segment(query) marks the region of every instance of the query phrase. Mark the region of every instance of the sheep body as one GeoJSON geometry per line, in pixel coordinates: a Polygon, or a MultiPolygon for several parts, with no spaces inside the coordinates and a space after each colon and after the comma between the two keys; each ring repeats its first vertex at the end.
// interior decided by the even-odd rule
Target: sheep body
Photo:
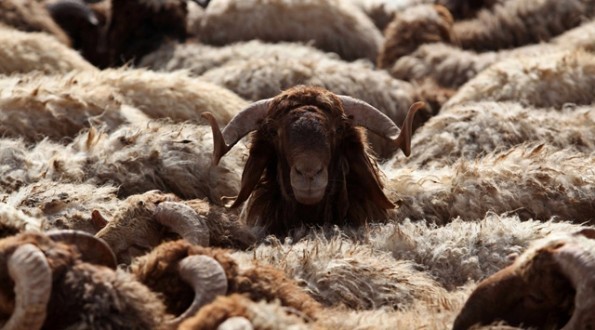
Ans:
{"type": "Polygon", "coordinates": [[[0,74],[5,74],[24,73],[34,71],[41,71],[47,74],[54,73],[59,74],[74,70],[96,70],[93,66],[82,58],[78,53],[61,43],[51,36],[44,33],[24,32],[5,27],[0,24],[0,44],[4,45],[0,49],[0,74]]]}
{"type": "Polygon", "coordinates": [[[504,151],[490,153],[476,160],[461,159],[450,166],[421,170],[414,168],[384,169],[390,179],[388,190],[394,193],[392,200],[400,200],[396,218],[400,220],[407,218],[445,224],[457,217],[470,221],[483,218],[486,212],[518,214],[523,219],[532,219],[547,220],[553,217],[579,223],[593,221],[593,201],[592,197],[595,193],[592,172],[588,170],[595,160],[594,155],[578,152],[570,148],[560,149],[544,145],[523,144],[504,151]],[[472,196],[482,196],[481,202],[472,196]]]}
{"type": "Polygon", "coordinates": [[[46,317],[42,324],[48,328],[64,328],[125,329],[159,329],[166,316],[164,306],[157,296],[124,271],[115,271],[107,267],[81,262],[81,253],[75,246],[55,242],[41,234],[24,233],[0,241],[0,258],[3,262],[0,267],[2,298],[0,316],[4,319],[13,312],[3,308],[14,302],[13,283],[9,278],[6,261],[19,246],[28,244],[39,249],[48,260],[50,274],[54,280],[51,286],[51,294],[47,307],[46,317]]]}
{"type": "Polygon", "coordinates": [[[496,5],[489,11],[483,11],[478,14],[477,18],[456,23],[453,27],[454,33],[462,48],[481,51],[511,48],[542,41],[546,41],[580,24],[584,18],[589,18],[595,16],[595,2],[591,1],[576,0],[560,2],[555,0],[534,1],[530,0],[523,0],[519,1],[507,1],[496,5]]]}
{"type": "Polygon", "coordinates": [[[425,168],[448,166],[462,159],[472,160],[494,151],[503,151],[524,143],[545,143],[557,149],[571,148],[587,153],[595,149],[595,136],[592,128],[595,123],[595,106],[567,106],[562,110],[525,107],[517,103],[487,101],[453,106],[440,112],[417,131],[412,140],[413,147],[419,151],[407,159],[393,159],[394,165],[425,168]]]}
{"type": "Polygon", "coordinates": [[[590,105],[593,101],[593,90],[595,90],[595,55],[581,50],[572,50],[534,57],[522,57],[505,60],[497,63],[482,72],[462,86],[458,91],[443,107],[447,108],[452,105],[482,100],[489,101],[515,101],[527,106],[560,108],[566,103],[574,103],[578,105],[590,105]]]}
{"type": "Polygon", "coordinates": [[[208,44],[221,45],[239,41],[258,39],[271,42],[286,41],[299,41],[306,42],[313,40],[315,47],[327,51],[336,53],[348,60],[352,60],[360,58],[375,59],[383,36],[367,16],[347,2],[332,0],[315,1],[309,0],[293,0],[289,1],[273,0],[254,0],[250,1],[220,0],[209,4],[202,19],[200,31],[194,33],[200,36],[200,40],[208,44]],[[246,28],[246,24],[237,24],[243,21],[252,21],[250,28],[246,28]]]}
{"type": "Polygon", "coordinates": [[[576,48],[582,48],[589,49],[595,47],[595,22],[587,23],[568,31],[546,43],[525,46],[507,50],[479,53],[443,43],[436,43],[420,45],[415,51],[400,58],[389,66],[388,70],[395,78],[410,81],[422,81],[429,78],[441,86],[455,88],[460,86],[494,63],[509,58],[535,56],[576,48]]]}
{"type": "Polygon", "coordinates": [[[70,40],[66,34],[53,20],[50,15],[40,2],[35,0],[5,0],[0,3],[0,25],[5,24],[13,27],[19,30],[29,32],[45,32],[63,44],[69,46],[70,40]]]}

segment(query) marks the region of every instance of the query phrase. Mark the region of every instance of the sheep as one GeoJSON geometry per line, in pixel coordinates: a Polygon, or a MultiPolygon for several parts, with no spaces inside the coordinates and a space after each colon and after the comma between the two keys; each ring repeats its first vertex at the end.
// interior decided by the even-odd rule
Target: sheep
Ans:
{"type": "Polygon", "coordinates": [[[501,4],[496,4],[491,11],[481,11],[475,19],[457,22],[453,27],[453,32],[456,36],[457,42],[463,49],[470,49],[478,51],[483,51],[512,48],[532,43],[545,41],[581,24],[595,15],[595,2],[588,0],[573,0],[561,2],[556,0],[533,1],[529,0],[505,1],[501,4]]]}
{"type": "Polygon", "coordinates": [[[94,234],[101,229],[101,223],[96,223],[92,216],[92,211],[99,211],[107,217],[111,217],[121,203],[117,198],[117,188],[110,186],[99,187],[89,184],[59,183],[47,180],[41,181],[25,186],[7,197],[5,203],[21,211],[30,216],[42,220],[40,230],[47,231],[53,229],[72,229],[94,234]]]}
{"type": "MultiPolygon", "coordinates": [[[[397,15],[385,30],[386,37],[377,61],[379,67],[389,68],[402,57],[411,54],[423,44],[441,42],[458,46],[464,50],[468,50],[484,52],[512,48],[549,40],[568,30],[581,25],[581,15],[591,16],[595,15],[595,6],[587,1],[577,0],[561,3],[554,0],[549,0],[538,2],[521,0],[523,1],[508,1],[495,5],[493,14],[487,11],[482,11],[476,19],[454,22],[448,10],[441,6],[422,5],[409,8],[397,15]],[[554,19],[543,19],[544,15],[555,13],[554,19]],[[527,29],[531,31],[522,31],[527,29]]],[[[464,55],[469,53],[459,51],[464,55]]],[[[491,58],[486,54],[487,60],[491,58]]]]}
{"type": "Polygon", "coordinates": [[[281,271],[271,267],[257,265],[247,269],[240,269],[227,250],[197,246],[183,240],[179,240],[162,244],[146,255],[136,259],[130,267],[130,271],[139,282],[143,283],[153,291],[162,294],[169,313],[177,314],[185,310],[192,310],[188,306],[192,304],[194,294],[176,273],[179,261],[189,257],[210,257],[218,263],[225,275],[218,279],[221,283],[212,282],[212,288],[221,288],[217,295],[226,295],[241,294],[255,301],[263,300],[268,301],[278,300],[283,306],[293,308],[314,320],[322,307],[309,296],[281,271]]]}
{"type": "Polygon", "coordinates": [[[515,101],[527,106],[560,108],[566,103],[573,103],[579,105],[590,105],[593,101],[593,90],[595,90],[595,54],[590,53],[580,50],[563,51],[536,57],[520,57],[501,61],[483,71],[460,88],[456,94],[443,106],[443,110],[453,105],[481,100],[488,101],[515,101]]]}
{"type": "Polygon", "coordinates": [[[64,31],[54,22],[49,13],[43,5],[37,1],[33,0],[5,0],[0,3],[0,25],[4,24],[26,32],[43,32],[52,36],[56,40],[65,45],[70,47],[70,40],[64,31]]]}
{"type": "Polygon", "coordinates": [[[43,140],[34,145],[28,145],[21,139],[0,139],[0,192],[10,195],[16,192],[25,186],[44,180],[71,183],[81,182],[85,180],[84,173],[84,169],[86,165],[86,158],[84,154],[73,152],[71,148],[66,148],[62,145],[48,140],[43,140]]]}
{"type": "Polygon", "coordinates": [[[0,239],[17,234],[26,230],[35,231],[40,231],[43,221],[37,218],[30,217],[21,211],[6,203],[0,201],[0,239]]]}
{"type": "Polygon", "coordinates": [[[0,25],[0,55],[0,74],[4,74],[25,73],[33,71],[39,71],[49,74],[54,73],[58,74],[76,70],[84,71],[95,69],[92,65],[86,61],[75,51],[61,43],[51,36],[43,33],[24,32],[0,25]]]}
{"type": "Polygon", "coordinates": [[[157,50],[143,57],[138,66],[148,68],[152,70],[170,72],[176,70],[186,70],[193,76],[199,76],[212,69],[223,66],[232,61],[248,61],[255,58],[281,58],[300,59],[306,57],[312,60],[339,59],[336,54],[323,52],[309,45],[295,42],[266,43],[259,40],[251,40],[218,47],[192,42],[182,44],[173,42],[165,43],[157,50]]]}
{"type": "Polygon", "coordinates": [[[489,52],[477,53],[473,51],[465,50],[455,46],[443,43],[434,43],[421,45],[413,52],[408,55],[400,57],[394,64],[390,64],[387,69],[393,77],[408,81],[422,81],[429,79],[444,87],[457,88],[491,65],[506,58],[536,56],[576,48],[588,49],[595,47],[595,22],[590,22],[577,27],[562,34],[546,43],[524,46],[509,50],[502,50],[495,52],[489,52]]]}
{"type": "MultiPolygon", "coordinates": [[[[406,310],[417,301],[430,305],[448,307],[448,301],[444,299],[447,293],[436,281],[426,274],[418,270],[416,264],[407,260],[396,260],[387,252],[376,249],[369,244],[354,241],[344,236],[344,232],[337,231],[330,238],[314,233],[297,242],[288,240],[283,244],[274,238],[270,240],[271,244],[260,244],[252,251],[238,251],[232,255],[243,268],[254,266],[256,268],[269,265],[283,270],[287,276],[298,282],[308,294],[327,308],[347,309],[360,311],[381,309],[388,310],[406,310]]],[[[358,230],[367,238],[364,227],[358,230]]]]}
{"type": "Polygon", "coordinates": [[[422,270],[442,287],[452,292],[470,282],[479,281],[493,274],[510,263],[511,257],[518,255],[534,241],[555,232],[571,232],[584,229],[583,225],[556,221],[522,220],[516,215],[487,213],[485,217],[468,221],[457,218],[442,227],[422,221],[413,221],[406,219],[402,222],[372,228],[366,236],[366,241],[376,250],[388,252],[397,260],[409,261],[414,263],[417,269],[422,270]]]}
{"type": "Polygon", "coordinates": [[[490,153],[476,160],[461,159],[452,165],[421,170],[414,166],[410,168],[382,168],[389,178],[387,189],[392,200],[398,200],[399,208],[396,213],[396,220],[401,221],[406,218],[414,220],[425,220],[439,225],[448,223],[458,216],[469,222],[483,218],[486,212],[517,214],[523,220],[530,219],[547,220],[553,217],[578,223],[593,222],[593,202],[595,177],[590,169],[595,161],[595,154],[578,152],[571,148],[561,149],[541,144],[520,144],[504,151],[490,153]]]}
{"type": "Polygon", "coordinates": [[[0,241],[0,297],[0,318],[6,329],[77,328],[114,329],[158,329],[166,319],[165,309],[163,304],[156,295],[124,271],[115,271],[103,265],[102,254],[92,252],[110,253],[101,242],[91,237],[60,234],[54,241],[53,234],[23,233],[0,241]],[[101,257],[98,261],[88,257],[90,252],[92,256],[101,257]],[[86,255],[88,259],[80,259],[86,255]]]}
{"type": "Polygon", "coordinates": [[[201,42],[214,45],[223,45],[235,42],[259,39],[267,42],[294,41],[308,42],[312,40],[315,47],[325,51],[339,54],[343,59],[352,60],[364,58],[372,61],[376,58],[382,39],[381,33],[370,19],[357,8],[345,1],[327,0],[294,0],[290,1],[268,0],[237,1],[233,0],[219,0],[210,3],[206,9],[200,25],[200,31],[193,32],[201,42]],[[242,22],[250,22],[249,27],[242,22]]]}
{"type": "Polygon", "coordinates": [[[595,229],[589,228],[572,233],[557,233],[535,242],[510,266],[503,269],[480,283],[471,295],[452,326],[454,330],[470,329],[475,323],[488,324],[496,320],[502,320],[510,324],[542,328],[575,329],[586,329],[595,327],[595,303],[593,299],[595,286],[593,275],[595,264],[595,229]]]}
{"type": "Polygon", "coordinates": [[[29,142],[36,142],[48,137],[54,140],[73,138],[82,130],[91,126],[102,126],[105,130],[110,131],[127,122],[146,122],[150,117],[155,118],[168,117],[176,121],[196,120],[201,112],[206,111],[213,113],[221,123],[226,123],[239,110],[248,103],[228,90],[211,84],[192,80],[182,73],[155,73],[142,70],[105,70],[101,72],[80,72],[67,74],[59,77],[36,74],[18,75],[0,78],[0,128],[0,133],[5,136],[16,137],[23,137],[29,142]]]}
{"type": "Polygon", "coordinates": [[[185,41],[187,36],[186,25],[187,12],[186,0],[170,0],[166,1],[158,0],[111,0],[111,9],[109,23],[107,27],[107,41],[109,66],[118,66],[129,62],[136,63],[145,55],[156,49],[166,40],[185,41]]]}
{"type": "Polygon", "coordinates": [[[242,221],[252,226],[259,227],[265,234],[286,235],[291,230],[307,225],[347,224],[360,227],[369,221],[386,219],[388,209],[395,207],[382,190],[383,185],[374,160],[370,158],[363,138],[356,126],[366,127],[392,143],[393,150],[400,149],[409,156],[413,117],[424,105],[421,101],[412,105],[400,129],[385,115],[372,106],[360,100],[345,96],[338,96],[320,87],[296,86],[283,92],[274,98],[258,101],[241,111],[221,132],[215,118],[207,113],[203,114],[211,124],[214,140],[213,165],[217,163],[242,137],[254,131],[250,153],[245,165],[238,196],[230,207],[238,207],[252,195],[241,212],[242,221]]]}
{"type": "Polygon", "coordinates": [[[78,51],[88,61],[99,68],[106,68],[109,64],[107,44],[107,27],[111,9],[111,1],[101,1],[98,3],[91,3],[81,0],[57,0],[47,4],[46,7],[52,16],[53,20],[67,33],[70,39],[72,48],[78,51]]]}
{"type": "Polygon", "coordinates": [[[121,263],[129,264],[133,258],[149,251],[163,241],[181,236],[190,242],[205,246],[210,246],[246,248],[255,243],[255,239],[250,230],[237,222],[237,215],[227,214],[221,208],[201,200],[196,200],[183,202],[173,194],[165,194],[158,191],[149,191],[142,194],[130,196],[121,203],[108,222],[99,209],[94,209],[92,215],[96,223],[103,223],[104,227],[95,235],[108,243],[121,263]]]}
{"type": "Polygon", "coordinates": [[[391,66],[398,58],[409,54],[416,50],[420,44],[443,41],[444,42],[450,42],[454,40],[453,29],[454,19],[450,13],[445,7],[438,5],[419,5],[408,8],[397,15],[393,21],[388,25],[385,31],[385,40],[377,59],[377,67],[384,68],[391,66]]]}
{"type": "Polygon", "coordinates": [[[244,296],[239,294],[234,294],[227,296],[220,296],[212,303],[205,306],[197,313],[180,324],[179,330],[199,330],[216,329],[220,330],[243,329],[289,329],[296,330],[317,329],[315,325],[309,324],[304,321],[302,317],[293,314],[277,302],[255,302],[244,296]]]}
{"type": "Polygon", "coordinates": [[[162,121],[157,121],[142,125],[125,125],[111,133],[91,131],[79,135],[71,145],[73,153],[84,153],[86,160],[84,171],[84,181],[97,185],[114,185],[119,187],[118,196],[123,197],[156,189],[173,193],[184,199],[207,198],[215,203],[222,204],[221,197],[237,195],[241,173],[241,165],[247,154],[247,148],[241,144],[228,159],[219,166],[212,166],[209,155],[213,144],[208,126],[191,124],[173,124],[162,121]]]}
{"type": "Polygon", "coordinates": [[[472,160],[494,151],[502,151],[523,143],[545,143],[559,149],[573,148],[578,151],[588,153],[595,149],[595,133],[592,128],[595,124],[595,107],[566,105],[562,110],[529,108],[516,103],[487,101],[476,103],[468,103],[444,109],[418,130],[412,140],[413,148],[424,151],[415,154],[406,160],[400,159],[391,159],[393,165],[423,168],[449,166],[461,159],[472,160]]]}

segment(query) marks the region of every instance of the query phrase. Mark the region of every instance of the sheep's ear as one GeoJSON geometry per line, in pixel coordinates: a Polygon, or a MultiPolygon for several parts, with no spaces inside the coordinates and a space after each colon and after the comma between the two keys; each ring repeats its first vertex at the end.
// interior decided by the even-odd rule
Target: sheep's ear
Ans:
{"type": "Polygon", "coordinates": [[[273,154],[273,147],[265,143],[259,142],[255,142],[250,150],[250,154],[243,171],[240,192],[230,208],[234,208],[240,205],[245,201],[246,201],[261,178],[263,173],[273,154]]]}
{"type": "Polygon", "coordinates": [[[92,213],[91,217],[92,223],[96,230],[100,230],[104,228],[108,223],[108,222],[101,214],[98,210],[93,210],[92,213]]]}
{"type": "Polygon", "coordinates": [[[361,188],[360,190],[365,192],[375,204],[384,209],[393,209],[395,206],[386,196],[383,191],[382,185],[378,176],[377,171],[367,155],[363,149],[357,150],[359,148],[349,148],[350,150],[346,154],[349,164],[351,172],[357,177],[357,181],[361,188]]]}

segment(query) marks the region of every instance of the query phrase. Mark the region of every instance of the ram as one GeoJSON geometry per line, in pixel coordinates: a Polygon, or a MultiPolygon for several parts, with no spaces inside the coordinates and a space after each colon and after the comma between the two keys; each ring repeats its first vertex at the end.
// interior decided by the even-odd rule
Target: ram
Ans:
{"type": "Polygon", "coordinates": [[[105,244],[91,236],[73,232],[54,232],[47,235],[36,233],[24,233],[0,240],[0,279],[0,321],[6,329],[32,329],[51,328],[85,328],[108,329],[120,327],[151,329],[157,328],[166,318],[164,306],[157,296],[125,272],[111,269],[116,267],[114,256],[105,244]]]}
{"type": "Polygon", "coordinates": [[[480,283],[467,301],[454,323],[453,329],[462,330],[470,328],[476,324],[487,324],[497,321],[503,321],[512,325],[522,325],[526,327],[569,329],[587,329],[595,327],[595,303],[593,299],[595,286],[593,275],[595,268],[595,229],[589,228],[573,233],[557,233],[535,242],[512,264],[480,283]]]}
{"type": "MultiPolygon", "coordinates": [[[[292,280],[286,277],[282,271],[269,266],[257,265],[244,269],[240,269],[227,250],[193,245],[184,240],[180,240],[162,244],[146,255],[135,260],[129,269],[137,280],[162,296],[169,312],[176,315],[193,309],[193,305],[197,305],[195,292],[199,290],[205,292],[201,297],[208,297],[212,300],[218,296],[240,294],[254,301],[278,301],[281,305],[295,310],[312,320],[316,318],[321,306],[292,280]],[[211,282],[209,286],[200,287],[192,289],[178,273],[179,264],[189,258],[209,258],[220,271],[210,278],[211,282]]],[[[214,316],[206,317],[207,322],[214,316]]],[[[191,316],[192,312],[184,315],[191,316]]]]}
{"type": "Polygon", "coordinates": [[[206,9],[200,25],[200,31],[192,31],[202,42],[214,45],[221,45],[230,44],[234,42],[258,39],[268,42],[290,41],[295,42],[307,42],[312,41],[315,47],[325,51],[337,53],[346,60],[352,60],[366,58],[372,61],[376,58],[382,39],[381,33],[367,16],[357,8],[344,1],[330,0],[250,0],[219,0],[211,2],[206,9]]]}
{"type": "Polygon", "coordinates": [[[263,234],[286,235],[291,230],[307,225],[320,225],[345,224],[361,226],[371,221],[386,219],[388,210],[395,206],[384,194],[380,173],[375,162],[368,154],[366,142],[357,126],[362,126],[392,142],[393,150],[401,149],[409,156],[413,117],[424,103],[415,103],[409,111],[401,130],[385,115],[375,108],[360,100],[345,96],[338,96],[322,88],[299,86],[287,90],[273,98],[258,101],[241,111],[221,132],[214,117],[206,114],[212,128],[214,139],[214,165],[218,162],[237,142],[250,132],[255,131],[243,174],[239,193],[231,207],[237,207],[247,200],[241,215],[242,220],[249,225],[261,228],[263,234]]]}
{"type": "Polygon", "coordinates": [[[111,217],[104,215],[100,209],[93,210],[91,214],[95,223],[103,224],[103,228],[97,232],[96,236],[107,242],[115,253],[120,263],[128,264],[136,257],[150,251],[164,241],[175,239],[182,237],[191,243],[204,246],[231,247],[245,249],[256,242],[255,237],[248,228],[237,221],[237,214],[230,214],[221,208],[201,200],[182,201],[173,194],[167,194],[157,191],[148,191],[142,194],[132,195],[124,200],[113,213],[111,217]]]}

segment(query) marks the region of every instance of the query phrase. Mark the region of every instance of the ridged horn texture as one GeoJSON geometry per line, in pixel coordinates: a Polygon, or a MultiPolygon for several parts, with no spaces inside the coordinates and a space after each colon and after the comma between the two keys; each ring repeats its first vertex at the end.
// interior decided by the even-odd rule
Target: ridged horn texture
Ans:
{"type": "Polygon", "coordinates": [[[425,106],[425,102],[415,102],[410,108],[403,123],[401,129],[387,116],[379,110],[366,102],[349,96],[341,95],[339,97],[342,101],[345,113],[352,121],[353,125],[363,127],[376,134],[394,143],[395,148],[401,149],[407,157],[411,152],[411,138],[413,131],[413,120],[416,112],[425,106]]]}
{"type": "Polygon", "coordinates": [[[9,275],[15,283],[15,308],[13,313],[2,329],[5,330],[33,330],[40,329],[45,321],[47,306],[50,298],[52,287],[52,274],[47,259],[41,250],[33,244],[25,244],[18,247],[10,257],[7,262],[7,266],[9,275]]]}
{"type": "MultiPolygon", "coordinates": [[[[576,293],[574,302],[575,304],[573,313],[568,323],[562,328],[563,330],[580,329],[595,329],[595,252],[595,241],[588,245],[583,244],[579,241],[566,244],[559,248],[554,255],[554,259],[560,266],[560,270],[570,281],[575,289],[576,293]]],[[[579,232],[575,234],[584,236],[589,239],[594,240],[591,236],[595,233],[592,231],[579,232]]]]}
{"type": "Polygon", "coordinates": [[[155,211],[154,217],[158,223],[170,228],[187,241],[195,245],[208,246],[210,238],[209,230],[205,220],[193,209],[189,206],[185,204],[174,202],[162,202],[157,207],[155,211]]]}
{"type": "Polygon", "coordinates": [[[193,315],[203,306],[213,301],[217,296],[226,294],[228,289],[228,281],[224,270],[220,263],[211,257],[203,255],[193,255],[185,258],[179,262],[178,267],[179,274],[184,281],[191,285],[195,293],[195,297],[191,305],[186,311],[176,318],[168,322],[171,325],[177,325],[185,319],[193,315]]]}
{"type": "Polygon", "coordinates": [[[84,1],[78,0],[61,0],[56,2],[48,4],[46,8],[52,17],[62,16],[67,15],[73,17],[80,17],[88,22],[93,25],[99,25],[99,20],[95,14],[88,6],[84,1]]]}
{"type": "Polygon", "coordinates": [[[107,243],[101,239],[83,231],[71,230],[55,230],[47,233],[47,236],[55,242],[60,242],[76,246],[81,254],[81,259],[85,262],[105,266],[113,269],[117,269],[117,260],[115,254],[107,243]]]}
{"type": "Polygon", "coordinates": [[[244,317],[238,316],[234,317],[231,317],[226,320],[217,327],[217,330],[254,330],[254,328],[252,324],[249,320],[244,317]]]}
{"type": "Polygon", "coordinates": [[[258,129],[263,120],[267,115],[271,99],[264,99],[252,103],[235,115],[222,131],[221,131],[217,122],[212,114],[207,112],[203,113],[202,117],[208,120],[212,130],[214,142],[213,161],[213,165],[217,165],[222,157],[241,139],[249,133],[258,129]]]}

